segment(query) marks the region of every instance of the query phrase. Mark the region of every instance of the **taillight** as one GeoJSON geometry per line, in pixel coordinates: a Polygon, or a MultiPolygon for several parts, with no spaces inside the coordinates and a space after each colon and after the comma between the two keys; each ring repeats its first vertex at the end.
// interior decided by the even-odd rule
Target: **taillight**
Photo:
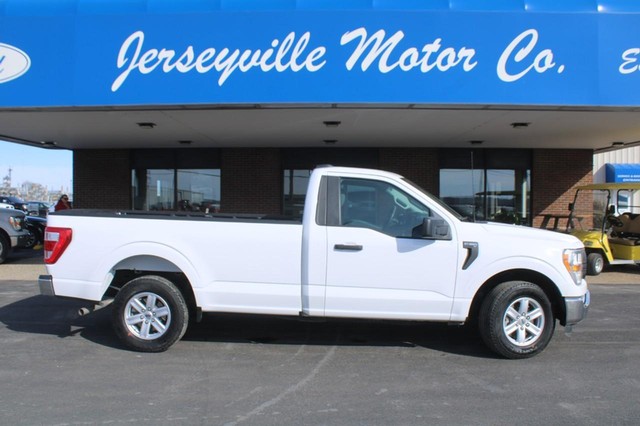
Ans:
{"type": "Polygon", "coordinates": [[[72,229],[68,228],[46,227],[45,233],[44,252],[44,260],[45,264],[53,264],[58,260],[72,240],[72,229]]]}

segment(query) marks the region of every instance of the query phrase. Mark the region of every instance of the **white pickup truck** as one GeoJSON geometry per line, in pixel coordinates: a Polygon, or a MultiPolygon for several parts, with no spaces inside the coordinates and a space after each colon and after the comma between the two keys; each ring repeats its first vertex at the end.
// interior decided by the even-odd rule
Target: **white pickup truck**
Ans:
{"type": "Polygon", "coordinates": [[[77,298],[98,302],[111,299],[115,333],[128,347],[141,351],[165,351],[183,336],[190,319],[198,320],[204,311],[312,317],[434,321],[456,324],[475,322],[487,347],[507,358],[527,358],[544,350],[553,335],[556,319],[568,328],[585,318],[591,298],[584,277],[586,256],[582,243],[572,236],[513,225],[468,222],[437,199],[399,175],[380,171],[326,166],[318,168],[311,174],[302,222],[265,216],[154,213],[135,211],[93,211],[72,210],[50,214],[45,240],[45,260],[48,274],[39,278],[41,294],[77,298]]]}

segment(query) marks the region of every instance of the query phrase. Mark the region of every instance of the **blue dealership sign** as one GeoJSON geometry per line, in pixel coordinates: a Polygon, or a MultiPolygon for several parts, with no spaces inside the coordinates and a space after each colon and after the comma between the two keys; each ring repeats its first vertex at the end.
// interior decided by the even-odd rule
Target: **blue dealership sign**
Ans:
{"type": "Polygon", "coordinates": [[[619,183],[640,182],[640,164],[630,163],[632,164],[620,163],[616,164],[612,163],[608,163],[605,165],[606,181],[608,183],[619,183]]]}
{"type": "Polygon", "coordinates": [[[0,15],[0,108],[35,107],[165,105],[342,103],[380,103],[572,106],[640,106],[637,90],[640,80],[640,13],[599,13],[437,10],[324,9],[314,10],[255,7],[213,10],[193,8],[200,2],[185,2],[190,8],[180,9],[179,2],[154,2],[156,9],[149,10],[147,1],[115,1],[109,10],[101,10],[105,2],[60,1],[54,10],[38,10],[43,1],[26,0],[19,13],[0,15]]]}

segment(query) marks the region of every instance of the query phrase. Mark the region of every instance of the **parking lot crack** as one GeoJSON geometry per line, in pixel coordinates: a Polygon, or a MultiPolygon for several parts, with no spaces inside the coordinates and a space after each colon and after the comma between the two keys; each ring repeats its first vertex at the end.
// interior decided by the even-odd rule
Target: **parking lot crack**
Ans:
{"type": "Polygon", "coordinates": [[[258,414],[270,407],[277,404],[289,395],[298,391],[313,379],[320,371],[333,357],[336,351],[337,346],[333,345],[323,357],[306,376],[286,389],[275,397],[265,402],[249,412],[243,415],[238,417],[235,421],[226,423],[225,426],[234,426],[245,421],[258,414]]]}

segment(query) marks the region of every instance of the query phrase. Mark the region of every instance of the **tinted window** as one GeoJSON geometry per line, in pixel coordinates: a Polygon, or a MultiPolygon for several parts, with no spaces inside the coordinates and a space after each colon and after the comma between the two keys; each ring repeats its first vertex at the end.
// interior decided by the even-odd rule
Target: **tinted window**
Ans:
{"type": "Polygon", "coordinates": [[[432,216],[429,209],[407,193],[392,185],[383,182],[359,179],[341,179],[340,186],[340,216],[339,225],[344,226],[370,228],[394,237],[411,237],[414,228],[422,224],[424,219],[432,216]]]}

